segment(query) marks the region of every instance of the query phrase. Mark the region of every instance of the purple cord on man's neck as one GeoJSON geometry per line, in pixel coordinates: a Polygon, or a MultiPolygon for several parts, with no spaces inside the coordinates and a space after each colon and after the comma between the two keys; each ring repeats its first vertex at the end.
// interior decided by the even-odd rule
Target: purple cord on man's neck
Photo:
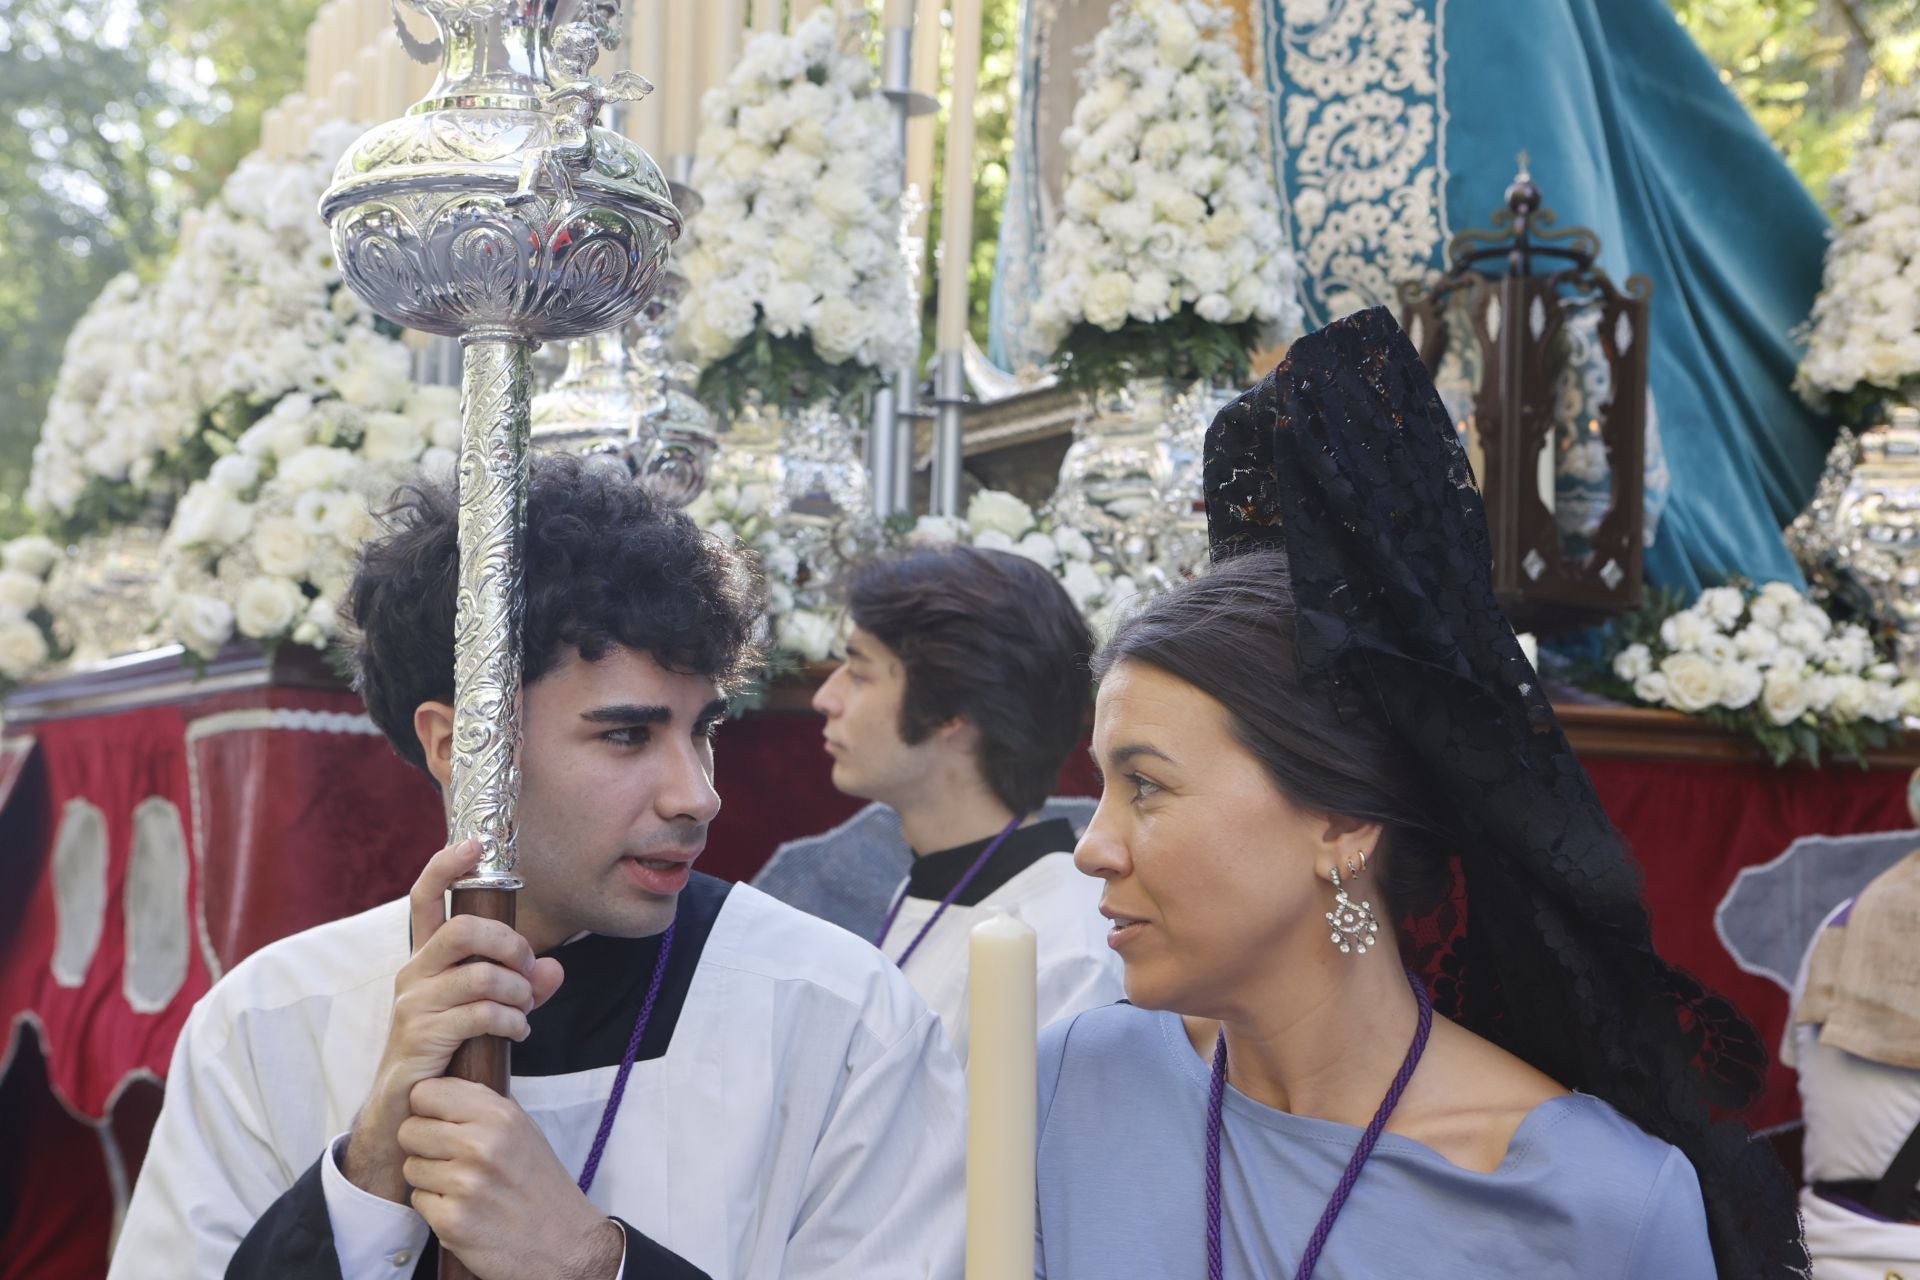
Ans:
{"type": "MultiPolygon", "coordinates": [[[[956,883],[895,962],[902,969],[943,914],[976,878],[990,860],[1028,817],[1030,813],[1020,813],[1015,815],[1002,832],[992,840],[956,883]]],[[[908,895],[903,889],[891,908],[874,940],[875,947],[882,947],[908,895]]]]}
{"type": "Polygon", "coordinates": [[[622,1099],[625,1088],[662,985],[677,923],[677,918],[664,932],[646,996],[633,1029],[585,1165],[578,1181],[579,1188],[585,1194],[592,1185],[622,1099]]]}
{"type": "MultiPolygon", "coordinates": [[[[1295,1280],[1310,1280],[1331,1231],[1423,1055],[1431,1031],[1433,1011],[1429,995],[1420,979],[1409,970],[1407,976],[1420,1006],[1416,1032],[1398,1073],[1352,1154],[1333,1195],[1309,1239],[1295,1280]]],[[[1206,1157],[1207,1256],[1209,1280],[1224,1280],[1221,1174],[1224,1093],[1227,1073],[1227,1054],[1223,1028],[1216,1045],[1210,1089],[1206,1157]]]]}

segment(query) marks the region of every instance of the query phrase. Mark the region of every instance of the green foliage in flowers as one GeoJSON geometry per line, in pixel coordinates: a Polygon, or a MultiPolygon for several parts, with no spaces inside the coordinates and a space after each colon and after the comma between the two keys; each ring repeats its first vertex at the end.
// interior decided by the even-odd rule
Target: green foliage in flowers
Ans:
{"type": "Polygon", "coordinates": [[[1210,322],[1199,317],[1192,307],[1183,307],[1169,319],[1151,323],[1130,318],[1117,330],[1109,331],[1084,320],[1073,327],[1063,345],[1058,371],[1062,385],[1091,398],[1119,390],[1136,379],[1167,379],[1177,383],[1243,383],[1248,370],[1248,353],[1258,345],[1260,322],[1252,319],[1236,324],[1210,322]]]}

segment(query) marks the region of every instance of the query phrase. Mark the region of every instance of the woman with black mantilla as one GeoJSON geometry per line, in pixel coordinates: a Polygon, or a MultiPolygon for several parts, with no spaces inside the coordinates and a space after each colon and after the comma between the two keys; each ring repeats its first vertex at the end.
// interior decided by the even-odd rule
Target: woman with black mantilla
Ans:
{"type": "Polygon", "coordinates": [[[1098,1009],[1048,1029],[1040,1045],[1037,1275],[1064,1280],[1123,1274],[1290,1276],[1780,1277],[1806,1266],[1790,1186],[1766,1147],[1715,1113],[1757,1093],[1765,1054],[1736,1013],[1655,954],[1637,871],[1566,742],[1491,590],[1485,519],[1457,438],[1414,351],[1385,311],[1368,311],[1302,339],[1276,373],[1221,414],[1207,439],[1206,486],[1216,568],[1146,606],[1122,626],[1100,659],[1094,754],[1105,776],[1101,806],[1075,852],[1080,869],[1099,877],[1132,1004],[1098,1009]],[[1430,993],[1393,921],[1447,922],[1457,858],[1467,910],[1430,993]]]}

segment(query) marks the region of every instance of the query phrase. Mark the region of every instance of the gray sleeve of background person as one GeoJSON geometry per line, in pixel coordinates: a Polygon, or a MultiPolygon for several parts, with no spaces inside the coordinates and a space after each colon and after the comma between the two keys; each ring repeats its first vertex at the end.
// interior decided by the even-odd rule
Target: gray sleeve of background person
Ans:
{"type": "Polygon", "coordinates": [[[1709,1238],[1705,1207],[1694,1168],[1680,1149],[1670,1148],[1649,1192],[1622,1280],[1713,1280],[1717,1273],[1709,1238]]]}

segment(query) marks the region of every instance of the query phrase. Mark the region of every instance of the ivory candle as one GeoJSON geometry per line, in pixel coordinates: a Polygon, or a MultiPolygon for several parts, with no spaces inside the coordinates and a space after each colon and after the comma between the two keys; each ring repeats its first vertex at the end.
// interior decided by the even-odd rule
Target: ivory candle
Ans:
{"type": "Polygon", "coordinates": [[[379,123],[389,118],[383,111],[382,90],[382,74],[379,49],[371,45],[361,46],[355,57],[354,72],[356,83],[355,110],[354,119],[379,123]]]}
{"type": "Polygon", "coordinates": [[[910,24],[913,7],[912,0],[885,0],[881,24],[882,28],[901,28],[910,24]]]}
{"type": "Polygon", "coordinates": [[[691,0],[667,0],[666,9],[664,57],[660,63],[664,101],[664,155],[656,159],[668,160],[692,154],[697,126],[696,87],[697,81],[695,7],[691,0]]]}
{"type": "MultiPolygon", "coordinates": [[[[907,128],[906,177],[908,188],[915,193],[919,205],[908,233],[921,246],[916,270],[924,264],[926,238],[929,230],[935,145],[935,115],[930,113],[909,119],[907,128]]],[[[914,92],[934,99],[938,92],[942,0],[918,0],[917,15],[913,32],[910,86],[914,92]]]]}
{"type": "Polygon", "coordinates": [[[970,937],[969,982],[968,1141],[966,1184],[966,1280],[1003,1280],[1032,1274],[1035,1226],[1037,966],[1036,934],[1030,926],[1002,913],[973,927],[970,937]]]}
{"type": "Polygon", "coordinates": [[[937,349],[942,352],[963,351],[969,310],[968,271],[971,256],[973,224],[975,125],[973,110],[977,89],[981,43],[981,0],[953,0],[952,82],[948,115],[944,177],[943,231],[938,303],[937,349]]]}
{"type": "Polygon", "coordinates": [[[688,149],[691,153],[697,144],[699,125],[699,105],[706,91],[722,83],[740,60],[745,28],[745,0],[709,0],[710,6],[701,35],[704,53],[705,72],[694,89],[692,138],[688,149]]]}
{"type": "Polygon", "coordinates": [[[670,80],[686,73],[683,69],[668,67],[665,63],[666,0],[639,0],[632,8],[628,26],[629,36],[628,67],[656,84],[655,91],[644,99],[626,104],[624,132],[664,169],[667,159],[663,129],[664,100],[672,91],[670,80]]]}

